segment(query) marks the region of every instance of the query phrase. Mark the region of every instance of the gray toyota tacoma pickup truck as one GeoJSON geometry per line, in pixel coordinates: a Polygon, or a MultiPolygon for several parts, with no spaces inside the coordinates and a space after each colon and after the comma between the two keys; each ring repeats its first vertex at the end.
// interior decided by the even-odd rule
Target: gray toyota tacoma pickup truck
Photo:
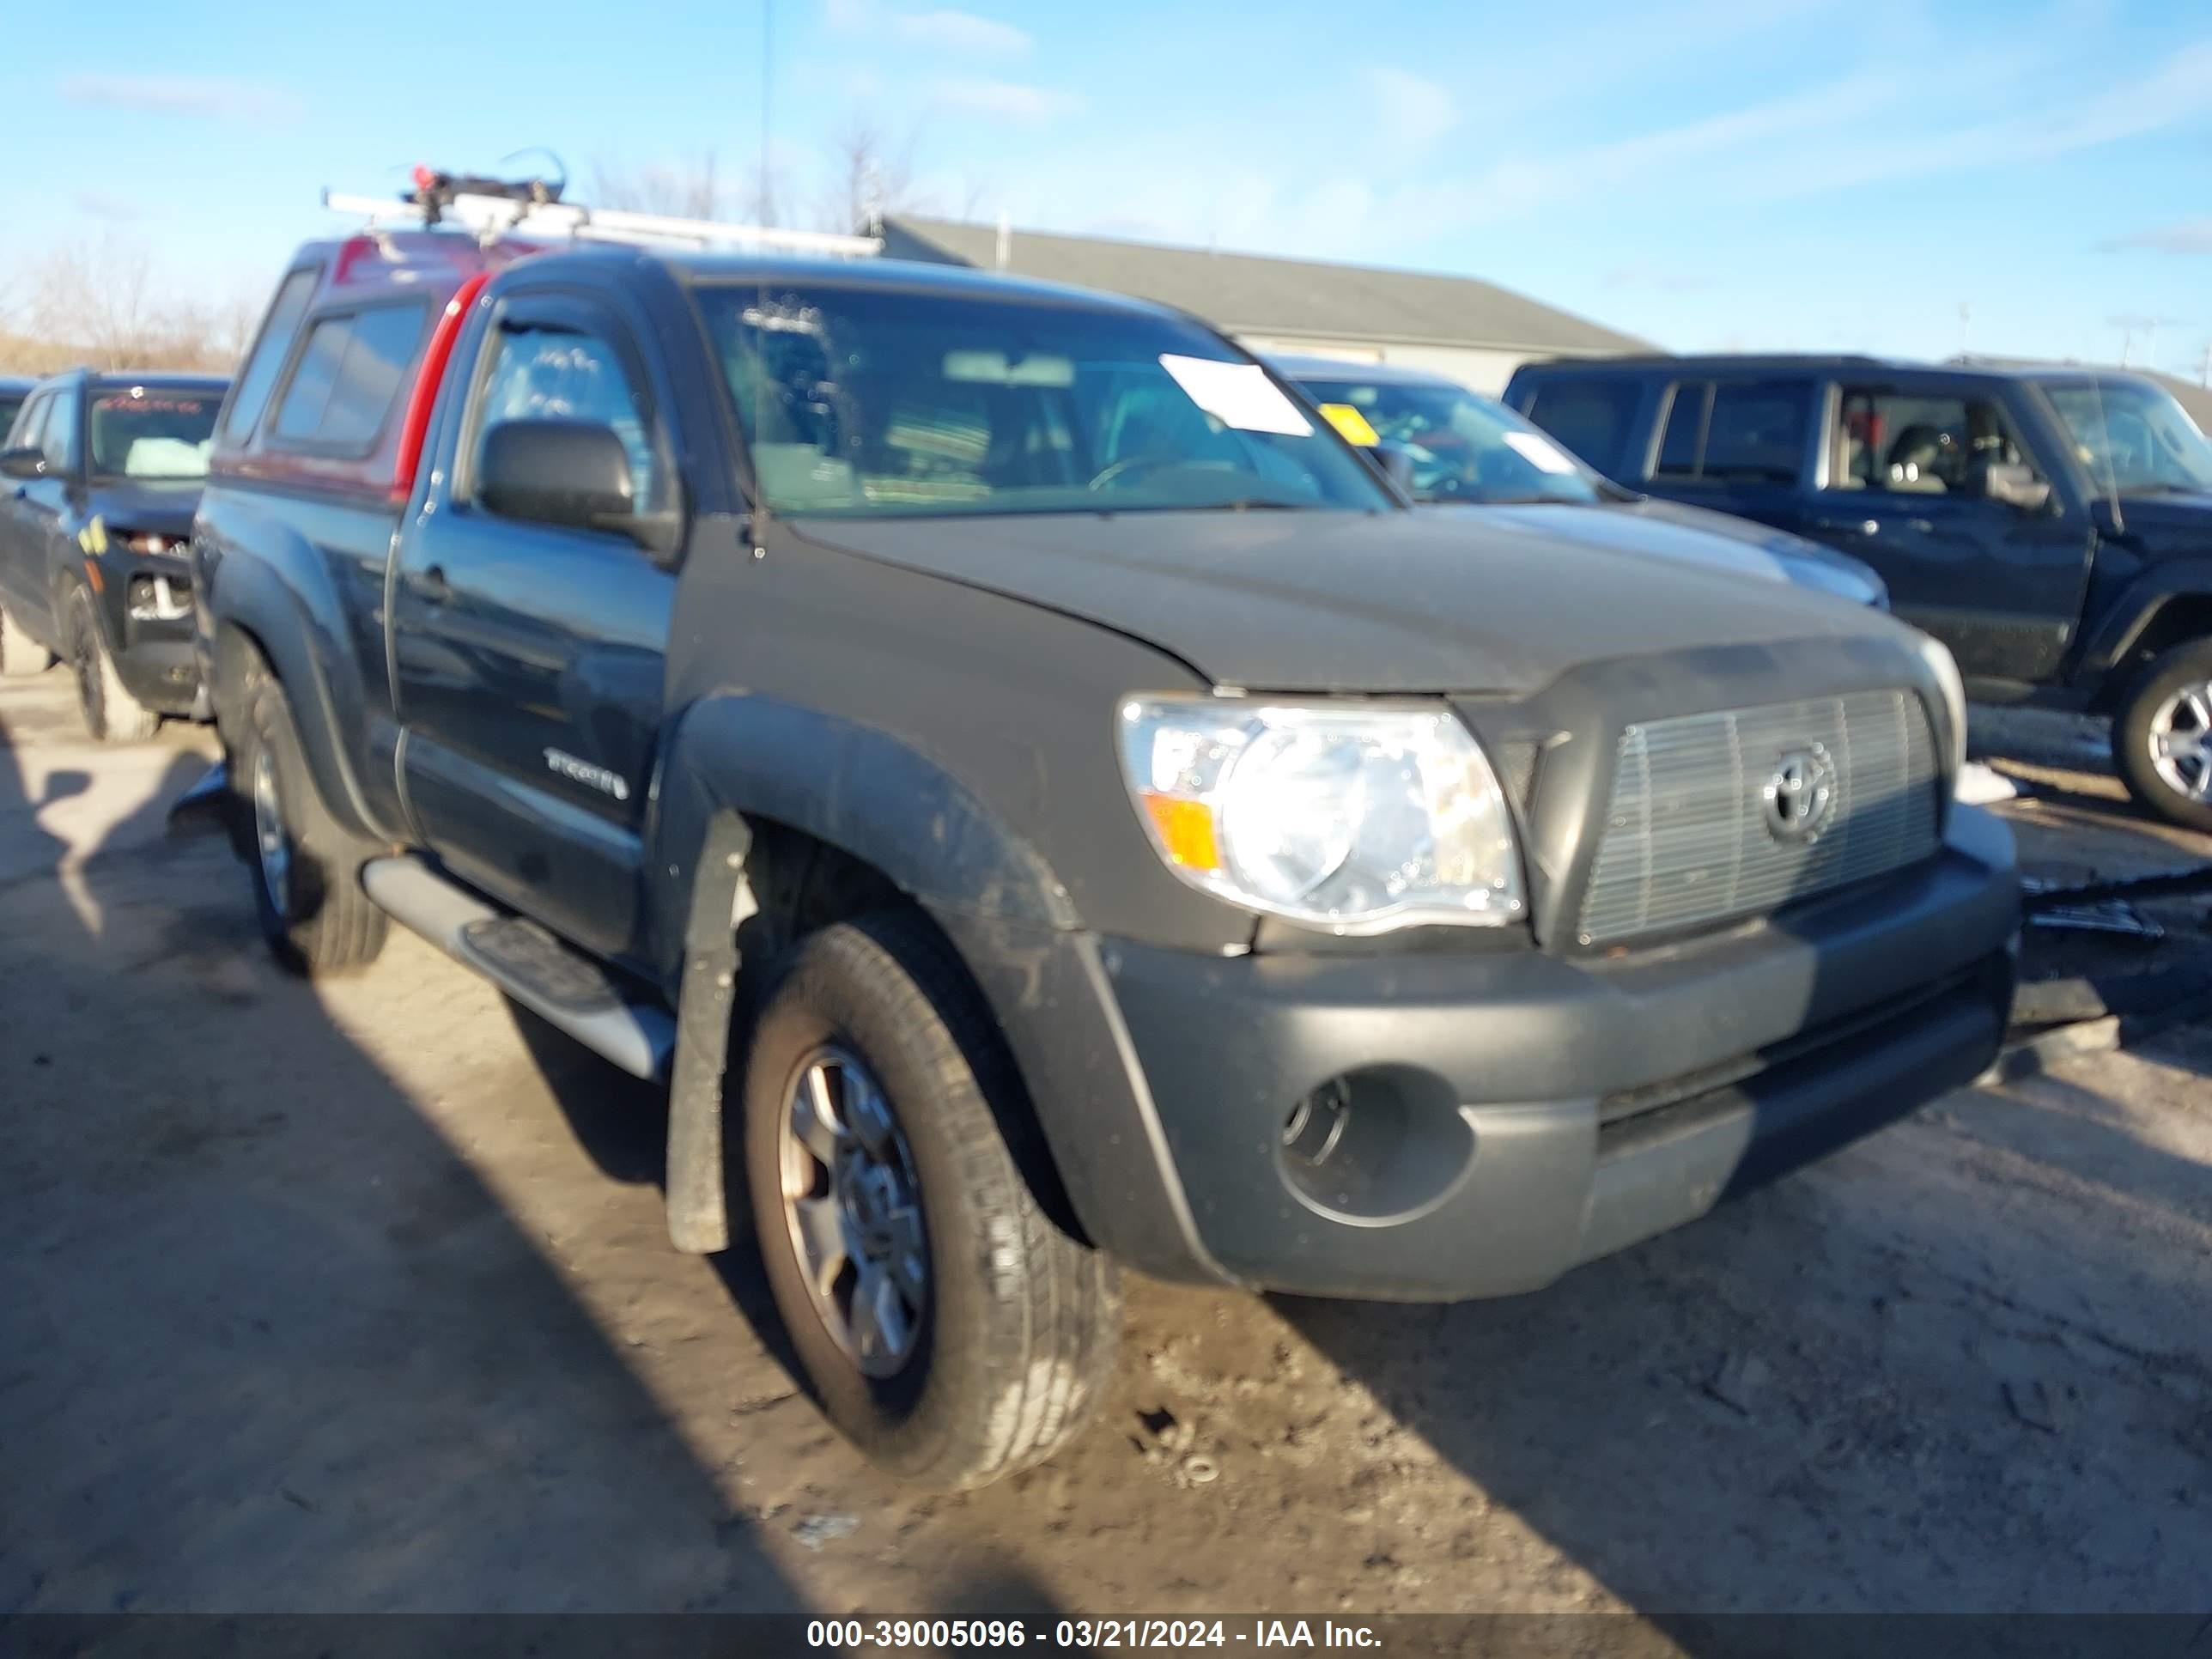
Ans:
{"type": "Polygon", "coordinates": [[[734,258],[391,231],[303,249],[227,405],[195,537],[200,641],[256,907],[281,958],[318,973],[367,962],[396,917],[619,1065],[669,1082],[668,1218],[680,1249],[719,1250],[742,1199],[811,1393],[869,1456],[919,1483],[973,1486],[1044,1457],[1076,1431],[1112,1373],[1124,1266],[1168,1279],[1335,1297],[1447,1300],[1531,1291],[1909,1111],[1989,1063],[2008,1010],[2019,914],[2012,843],[1999,821],[1952,798],[1965,721],[1959,678],[1939,645],[1866,605],[1638,555],[1522,524],[1418,512],[1292,388],[1210,328],[1154,306],[1068,289],[873,259],[734,258]]]}

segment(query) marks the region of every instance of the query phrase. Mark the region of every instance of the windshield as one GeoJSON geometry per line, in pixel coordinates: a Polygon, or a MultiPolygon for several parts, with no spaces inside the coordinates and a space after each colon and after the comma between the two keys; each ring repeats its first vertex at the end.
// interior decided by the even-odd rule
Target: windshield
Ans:
{"type": "Polygon", "coordinates": [[[748,440],[760,495],[777,514],[847,517],[1275,508],[1380,510],[1393,502],[1354,453],[1267,376],[1206,330],[1169,319],[1082,307],[862,288],[712,287],[696,290],[748,440]]]}
{"type": "Polygon", "coordinates": [[[2098,487],[2128,493],[2212,490],[2212,446],[2170,393],[2136,381],[2106,380],[2046,386],[2047,394],[2068,428],[2078,456],[2098,487]]]}
{"type": "Polygon", "coordinates": [[[0,439],[4,439],[13,427],[17,414],[27,399],[27,394],[0,391],[0,439]]]}
{"type": "Polygon", "coordinates": [[[1413,463],[1413,492],[1418,501],[1470,502],[1552,501],[1587,504],[1603,498],[1583,467],[1550,437],[1491,399],[1448,383],[1308,378],[1302,384],[1353,442],[1391,444],[1407,452],[1413,463]]]}
{"type": "Polygon", "coordinates": [[[204,477],[220,394],[207,388],[148,383],[102,386],[94,391],[89,410],[90,471],[97,475],[153,479],[197,479],[204,477]]]}

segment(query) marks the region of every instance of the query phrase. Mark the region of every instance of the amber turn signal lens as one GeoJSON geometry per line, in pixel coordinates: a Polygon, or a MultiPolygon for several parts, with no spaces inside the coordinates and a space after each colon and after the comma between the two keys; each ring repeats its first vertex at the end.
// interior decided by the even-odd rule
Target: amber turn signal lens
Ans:
{"type": "Polygon", "coordinates": [[[1220,870],[1223,863],[1216,836],[1212,809],[1200,802],[1147,792],[1141,797],[1170,860],[1179,866],[1206,871],[1220,870]]]}

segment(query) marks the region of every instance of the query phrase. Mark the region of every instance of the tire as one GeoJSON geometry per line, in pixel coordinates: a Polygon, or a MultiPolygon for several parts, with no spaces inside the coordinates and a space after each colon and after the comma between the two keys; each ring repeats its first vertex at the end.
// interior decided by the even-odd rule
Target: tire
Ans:
{"type": "MultiPolygon", "coordinates": [[[[767,1279],[805,1378],[825,1415],[875,1464],[915,1485],[949,1491],[976,1488],[1048,1458],[1079,1431],[1112,1378],[1122,1321],[1119,1273],[1110,1260],[1063,1232],[1041,1208],[1006,1137],[1008,1124],[1029,1151],[1019,1082],[950,950],[915,919],[893,915],[835,925],[801,941],[753,1022],[742,1093],[744,1160],[767,1279]],[[818,1058],[835,1054],[854,1063],[831,1093],[845,1115],[870,1078],[886,1108],[896,1157],[877,1168],[902,1167],[919,1237],[927,1291],[918,1316],[905,1320],[910,1346],[900,1364],[878,1343],[872,1376],[854,1339],[856,1321],[825,1312],[807,1283],[790,1191],[821,1192],[828,1166],[796,1149],[788,1113],[818,1058]]],[[[848,1259],[847,1292],[868,1282],[848,1259]]]]}
{"type": "Polygon", "coordinates": [[[159,714],[145,708],[124,685],[98,624],[91,591],[82,586],[70,586],[65,604],[65,641],[87,732],[96,743],[118,744],[143,742],[154,737],[161,721],[159,714]]]}
{"type": "Polygon", "coordinates": [[[359,969],[376,958],[387,936],[388,920],[361,888],[359,875],[363,853],[326,811],[308,768],[282,685],[273,676],[258,668],[250,676],[232,786],[240,793],[233,819],[241,824],[246,865],[263,936],[280,964],[303,976],[323,976],[359,969]]]}
{"type": "Polygon", "coordinates": [[[51,667],[54,660],[53,654],[19,626],[3,611],[0,611],[0,677],[25,678],[42,673],[51,667]]]}
{"type": "Polygon", "coordinates": [[[2212,834],[2212,639],[2176,646],[2154,659],[2131,687],[2112,721],[2112,738],[2115,768],[2136,799],[2147,809],[2176,824],[2212,834]]]}

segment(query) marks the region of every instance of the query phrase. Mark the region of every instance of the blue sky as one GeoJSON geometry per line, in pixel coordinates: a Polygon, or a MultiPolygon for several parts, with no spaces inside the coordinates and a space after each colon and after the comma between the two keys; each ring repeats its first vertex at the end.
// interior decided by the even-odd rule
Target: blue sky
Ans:
{"type": "Polygon", "coordinates": [[[106,237],[152,247],[164,282],[198,298],[269,284],[295,242],[337,227],[316,204],[318,190],[396,191],[413,161],[486,169],[525,144],[559,151],[585,196],[595,162],[640,173],[715,153],[725,177],[757,178],[764,148],[787,203],[819,200],[833,137],[862,116],[911,146],[917,193],[936,210],[1050,228],[1475,274],[1678,349],[1847,348],[1931,356],[1966,349],[2117,358],[2197,373],[2212,332],[2212,8],[2162,1],[1587,0],[1557,9],[1455,0],[1396,3],[986,0],[774,0],[765,31],[761,1],[498,5],[386,0],[374,8],[111,0],[97,8],[11,8],[0,97],[18,134],[37,135],[0,191],[0,291],[54,242],[106,237]]]}

